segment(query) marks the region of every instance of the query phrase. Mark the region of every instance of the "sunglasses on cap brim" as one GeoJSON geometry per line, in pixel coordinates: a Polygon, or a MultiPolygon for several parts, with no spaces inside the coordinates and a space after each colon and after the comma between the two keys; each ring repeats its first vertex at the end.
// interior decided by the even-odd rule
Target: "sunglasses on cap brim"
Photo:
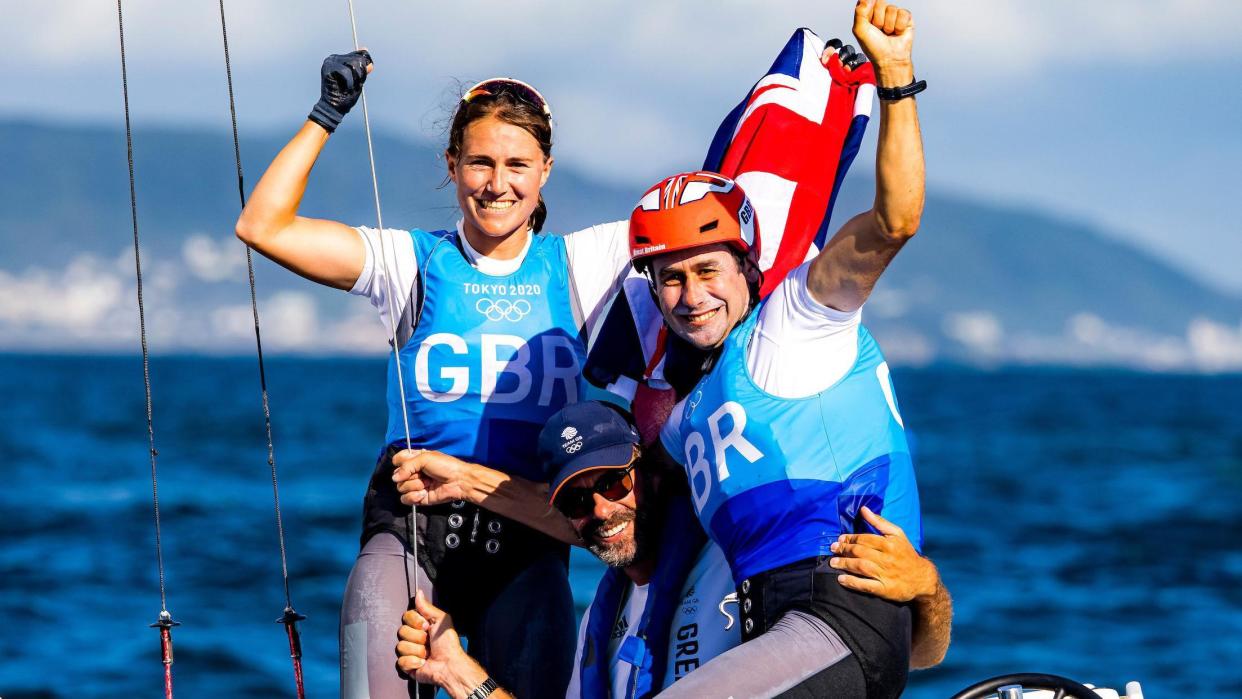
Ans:
{"type": "Polygon", "coordinates": [[[519,80],[508,78],[492,78],[478,83],[466,91],[461,98],[462,103],[468,103],[479,96],[490,95],[509,94],[529,103],[541,110],[544,115],[550,119],[552,114],[547,100],[532,86],[519,80]]]}
{"type": "Polygon", "coordinates": [[[556,509],[570,519],[582,519],[592,516],[595,507],[594,495],[598,494],[611,502],[615,502],[627,496],[634,488],[633,470],[638,461],[635,456],[625,468],[618,468],[602,475],[589,487],[563,487],[554,500],[553,504],[556,509]]]}

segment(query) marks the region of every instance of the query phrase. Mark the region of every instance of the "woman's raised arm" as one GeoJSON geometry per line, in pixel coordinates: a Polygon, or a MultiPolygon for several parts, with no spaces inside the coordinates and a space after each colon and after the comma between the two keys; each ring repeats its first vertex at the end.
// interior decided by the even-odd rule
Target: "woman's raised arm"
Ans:
{"type": "Polygon", "coordinates": [[[275,262],[310,280],[340,289],[351,289],[363,270],[366,252],[362,239],[352,228],[340,222],[298,216],[297,212],[312,168],[330,135],[361,94],[363,82],[372,68],[370,56],[364,50],[346,54],[329,56],[324,62],[321,75],[321,98],[301,129],[273,160],[252,193],[236,225],[236,235],[249,246],[275,262]]]}

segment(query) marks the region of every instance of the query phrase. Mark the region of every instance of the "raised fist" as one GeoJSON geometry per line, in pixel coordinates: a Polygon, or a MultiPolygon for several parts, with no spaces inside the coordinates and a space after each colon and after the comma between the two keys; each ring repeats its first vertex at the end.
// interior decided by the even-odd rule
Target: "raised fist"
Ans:
{"type": "Polygon", "coordinates": [[[343,54],[334,54],[327,57],[321,66],[321,97],[307,118],[318,124],[330,133],[334,132],[344,117],[356,103],[361,95],[366,76],[372,68],[372,60],[370,54],[365,49],[343,54]]]}
{"type": "Polygon", "coordinates": [[[904,85],[913,80],[912,59],[912,46],[914,34],[914,23],[910,12],[895,5],[891,5],[883,0],[858,0],[855,9],[853,32],[863,50],[874,64],[882,87],[894,87],[904,85]]]}

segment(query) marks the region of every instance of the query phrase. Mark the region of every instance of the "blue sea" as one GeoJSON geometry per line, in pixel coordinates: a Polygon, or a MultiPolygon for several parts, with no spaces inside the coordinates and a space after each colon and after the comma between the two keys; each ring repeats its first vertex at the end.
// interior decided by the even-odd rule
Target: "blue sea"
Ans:
{"type": "MultiPolygon", "coordinates": [[[[1019,671],[1051,672],[1114,688],[1140,679],[1148,697],[1242,696],[1242,377],[1207,377],[1057,370],[980,371],[947,368],[895,371],[902,412],[911,434],[923,501],[927,554],[936,561],[956,603],[953,646],[941,667],[911,675],[907,697],[945,697],[986,676],[1019,671]]],[[[140,360],[128,357],[0,357],[0,697],[161,697],[162,670],[157,631],[147,627],[160,610],[140,360]]],[[[168,609],[182,625],[175,629],[175,686],[179,697],[293,697],[293,680],[280,616],[284,600],[256,367],[253,358],[156,358],[152,370],[168,609]]],[[[337,695],[337,617],[341,592],[357,548],[361,496],[383,431],[384,362],[371,359],[271,359],[268,369],[293,602],[302,614],[308,696],[337,695]]],[[[588,554],[575,552],[572,583],[580,606],[589,598],[599,569],[588,554]]]]}

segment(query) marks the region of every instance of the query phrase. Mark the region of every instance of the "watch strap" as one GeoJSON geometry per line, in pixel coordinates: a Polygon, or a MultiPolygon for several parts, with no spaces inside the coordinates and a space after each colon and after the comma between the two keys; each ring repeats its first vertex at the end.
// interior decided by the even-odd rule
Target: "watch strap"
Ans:
{"type": "Polygon", "coordinates": [[[465,698],[468,699],[484,699],[498,689],[498,685],[495,680],[489,676],[465,698]]]}
{"type": "Polygon", "coordinates": [[[917,80],[907,85],[899,87],[883,87],[877,86],[877,95],[881,100],[890,101],[894,101],[913,96],[926,89],[927,85],[926,80],[917,80]]]}

